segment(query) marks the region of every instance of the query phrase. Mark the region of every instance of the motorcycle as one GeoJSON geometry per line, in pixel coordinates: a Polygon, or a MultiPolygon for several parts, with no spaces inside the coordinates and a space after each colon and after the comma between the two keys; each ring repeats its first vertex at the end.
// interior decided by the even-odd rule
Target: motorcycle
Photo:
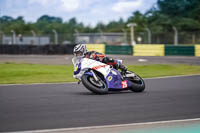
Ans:
{"type": "MultiPolygon", "coordinates": [[[[96,94],[107,94],[111,91],[117,91],[130,90],[134,92],[143,92],[145,88],[145,83],[143,79],[139,76],[133,72],[128,70],[124,73],[119,71],[115,69],[111,66],[98,61],[87,58],[83,58],[73,57],[72,60],[74,67],[74,78],[78,79],[79,81],[78,83],[82,82],[82,83],[87,89],[96,94]]],[[[122,60],[116,60],[120,63],[122,63],[122,60]]]]}

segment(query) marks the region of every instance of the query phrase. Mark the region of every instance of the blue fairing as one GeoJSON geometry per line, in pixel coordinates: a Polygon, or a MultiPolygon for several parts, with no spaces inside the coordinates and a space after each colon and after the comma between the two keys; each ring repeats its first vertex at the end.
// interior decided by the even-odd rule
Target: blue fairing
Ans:
{"type": "MultiPolygon", "coordinates": [[[[112,69],[111,71],[106,78],[106,83],[107,81],[108,88],[112,88],[112,90],[126,89],[124,88],[122,88],[122,84],[121,73],[115,69],[112,69]]],[[[130,85],[131,87],[131,82],[129,81],[127,81],[127,85],[129,86],[125,87],[128,88],[130,85]]]]}
{"type": "Polygon", "coordinates": [[[91,72],[85,72],[84,74],[88,75],[93,76],[93,73],[91,72]]]}
{"type": "Polygon", "coordinates": [[[75,71],[74,70],[74,75],[77,75],[81,70],[81,63],[79,63],[75,71]]]}

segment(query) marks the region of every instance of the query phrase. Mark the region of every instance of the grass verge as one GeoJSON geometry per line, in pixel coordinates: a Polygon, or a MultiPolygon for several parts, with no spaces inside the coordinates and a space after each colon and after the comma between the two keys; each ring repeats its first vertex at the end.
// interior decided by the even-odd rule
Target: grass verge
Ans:
{"type": "MultiPolygon", "coordinates": [[[[73,75],[73,69],[72,65],[50,65],[30,64],[26,64],[6,63],[1,63],[0,66],[0,84],[15,84],[42,83],[47,83],[66,82],[70,82],[77,81],[72,77],[73,75]]],[[[129,70],[133,71],[139,75],[144,78],[157,77],[165,76],[184,75],[196,74],[200,74],[200,66],[190,65],[167,65],[169,64],[164,65],[158,64],[154,64],[156,65],[128,65],[129,69],[129,70]]]]}

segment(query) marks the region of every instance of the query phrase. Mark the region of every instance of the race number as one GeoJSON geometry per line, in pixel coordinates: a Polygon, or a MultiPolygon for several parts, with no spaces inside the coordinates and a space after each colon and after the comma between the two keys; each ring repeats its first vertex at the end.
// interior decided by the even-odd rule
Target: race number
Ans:
{"type": "Polygon", "coordinates": [[[122,88],[127,88],[128,86],[127,81],[122,81],[121,84],[122,84],[122,88]]]}

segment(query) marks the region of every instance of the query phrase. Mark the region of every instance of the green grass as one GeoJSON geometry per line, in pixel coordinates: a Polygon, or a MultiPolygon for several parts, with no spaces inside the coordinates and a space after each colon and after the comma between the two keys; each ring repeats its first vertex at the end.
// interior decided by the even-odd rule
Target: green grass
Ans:
{"type": "Polygon", "coordinates": [[[73,69],[71,65],[48,65],[30,64],[19,64],[11,63],[8,63],[4,64],[0,64],[0,84],[26,83],[47,83],[64,82],[68,82],[77,81],[72,77],[73,71],[73,69]]]}
{"type": "MultiPolygon", "coordinates": [[[[15,84],[20,83],[24,84],[33,83],[47,83],[66,82],[70,82],[77,81],[72,77],[73,75],[73,69],[72,65],[49,65],[29,64],[25,64],[5,63],[1,63],[0,66],[0,84],[15,84]]],[[[176,75],[183,75],[196,74],[200,74],[200,66],[188,65],[163,65],[157,64],[155,65],[128,65],[129,69],[135,72],[139,75],[144,78],[151,77],[169,76],[176,75]]]]}
{"type": "Polygon", "coordinates": [[[140,75],[141,77],[146,78],[156,77],[169,76],[181,75],[185,75],[200,74],[200,66],[194,65],[176,64],[177,65],[161,64],[155,64],[153,65],[140,65],[134,66],[132,65],[128,65],[129,70],[133,70],[135,73],[140,75]]]}

